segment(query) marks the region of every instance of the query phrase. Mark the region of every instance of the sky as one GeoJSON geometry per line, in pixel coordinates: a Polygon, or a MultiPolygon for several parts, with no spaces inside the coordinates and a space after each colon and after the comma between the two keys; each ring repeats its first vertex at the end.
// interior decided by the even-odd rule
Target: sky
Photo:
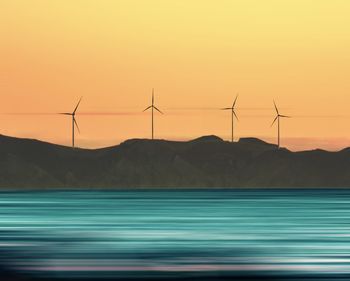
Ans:
{"type": "Polygon", "coordinates": [[[235,123],[235,137],[257,137],[270,142],[276,142],[277,127],[271,127],[274,116],[273,98],[283,114],[294,117],[281,120],[281,144],[291,150],[322,149],[337,150],[350,145],[350,16],[350,1],[346,0],[197,0],[109,0],[0,0],[0,133],[17,137],[34,138],[65,145],[71,144],[71,119],[55,113],[72,111],[81,96],[84,96],[76,117],[82,133],[76,135],[76,144],[81,147],[92,148],[114,145],[131,138],[151,138],[151,112],[142,112],[151,102],[151,91],[155,88],[155,103],[165,114],[155,114],[155,138],[184,140],[214,134],[228,141],[231,136],[231,112],[218,110],[230,106],[238,92],[237,112],[240,121],[235,123]]]}

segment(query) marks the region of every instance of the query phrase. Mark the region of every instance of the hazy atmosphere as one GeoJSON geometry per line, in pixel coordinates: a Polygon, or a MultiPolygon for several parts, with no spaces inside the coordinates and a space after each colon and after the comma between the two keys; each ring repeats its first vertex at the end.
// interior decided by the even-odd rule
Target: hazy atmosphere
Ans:
{"type": "Polygon", "coordinates": [[[1,134],[34,138],[67,145],[71,144],[71,119],[55,113],[72,111],[81,96],[84,96],[76,117],[82,133],[76,135],[77,146],[92,148],[116,144],[128,138],[149,138],[151,134],[150,112],[142,112],[151,102],[151,91],[155,87],[155,103],[165,114],[155,114],[155,138],[187,140],[202,135],[215,134],[229,141],[231,134],[231,113],[217,109],[230,106],[238,91],[237,112],[239,120],[235,128],[236,137],[257,137],[276,143],[276,127],[270,127],[274,117],[273,98],[283,113],[294,118],[281,120],[281,145],[293,150],[310,149],[317,147],[334,150],[350,145],[349,83],[350,63],[350,2],[346,0],[322,1],[301,0],[285,1],[116,1],[0,1],[0,94],[1,98],[0,111],[1,134]]]}

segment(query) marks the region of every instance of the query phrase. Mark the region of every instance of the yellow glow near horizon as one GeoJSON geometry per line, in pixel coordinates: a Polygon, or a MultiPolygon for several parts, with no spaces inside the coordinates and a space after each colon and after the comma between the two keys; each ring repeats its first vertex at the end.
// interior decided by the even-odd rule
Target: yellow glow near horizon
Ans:
{"type": "Polygon", "coordinates": [[[156,103],[166,114],[155,118],[156,138],[188,139],[207,134],[216,134],[226,139],[230,138],[230,114],[215,109],[230,105],[237,91],[241,93],[237,105],[240,122],[236,123],[236,137],[254,136],[275,142],[276,128],[269,128],[274,116],[272,100],[275,99],[284,114],[292,115],[294,119],[282,120],[282,144],[292,149],[305,149],[317,147],[335,149],[350,145],[349,83],[350,63],[350,1],[344,0],[284,0],[207,1],[187,0],[170,1],[158,0],[137,1],[57,0],[9,0],[0,2],[0,113],[33,113],[21,115],[0,115],[1,132],[5,134],[43,139],[64,144],[70,144],[70,119],[52,114],[37,115],[37,113],[53,113],[72,110],[80,96],[84,96],[78,119],[82,132],[77,138],[77,144],[84,147],[98,147],[115,144],[131,137],[150,137],[150,115],[141,111],[150,104],[151,89],[155,87],[156,103]]]}

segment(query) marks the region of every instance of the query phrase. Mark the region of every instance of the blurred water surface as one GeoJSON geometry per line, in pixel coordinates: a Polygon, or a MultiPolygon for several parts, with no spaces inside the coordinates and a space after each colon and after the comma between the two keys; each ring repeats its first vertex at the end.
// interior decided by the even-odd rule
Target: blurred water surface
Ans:
{"type": "Polygon", "coordinates": [[[187,190],[115,191],[50,191],[0,192],[0,255],[2,268],[25,275],[50,278],[84,278],[96,276],[100,278],[196,276],[233,276],[237,275],[300,276],[339,277],[345,278],[350,275],[350,190],[244,190],[187,190]]]}

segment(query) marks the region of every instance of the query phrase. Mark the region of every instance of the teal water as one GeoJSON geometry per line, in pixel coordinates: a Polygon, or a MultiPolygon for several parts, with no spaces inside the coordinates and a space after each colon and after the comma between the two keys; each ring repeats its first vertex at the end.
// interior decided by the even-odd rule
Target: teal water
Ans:
{"type": "Polygon", "coordinates": [[[0,192],[0,255],[2,266],[20,273],[38,276],[68,278],[90,276],[111,276],[115,277],[136,276],[183,276],[197,274],[203,275],[216,273],[233,275],[238,274],[302,275],[333,276],[350,274],[350,190],[208,190],[174,191],[98,191],[0,192]]]}

